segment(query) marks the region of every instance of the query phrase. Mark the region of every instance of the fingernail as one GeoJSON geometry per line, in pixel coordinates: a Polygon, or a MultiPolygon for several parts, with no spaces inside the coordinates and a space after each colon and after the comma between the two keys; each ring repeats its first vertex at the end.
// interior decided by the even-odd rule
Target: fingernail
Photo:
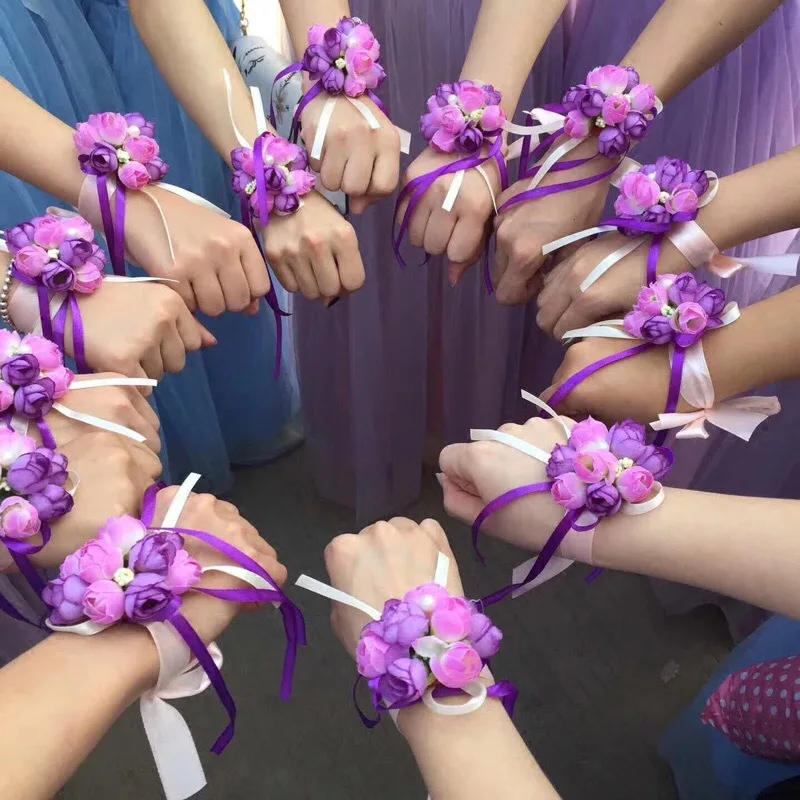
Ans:
{"type": "Polygon", "coordinates": [[[435,476],[440,486],[443,487],[444,480],[444,476],[443,473],[436,473],[436,475],[435,476]]]}
{"type": "Polygon", "coordinates": [[[325,308],[329,308],[333,307],[336,303],[338,303],[341,298],[337,296],[338,297],[331,298],[325,301],[325,308]]]}

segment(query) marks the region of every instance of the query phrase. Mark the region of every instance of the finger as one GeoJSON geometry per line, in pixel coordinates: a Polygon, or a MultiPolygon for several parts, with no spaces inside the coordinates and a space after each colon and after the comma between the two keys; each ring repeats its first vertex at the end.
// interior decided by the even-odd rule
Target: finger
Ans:
{"type": "Polygon", "coordinates": [[[442,478],[443,497],[444,507],[448,515],[470,525],[475,521],[485,505],[481,499],[463,490],[445,474],[442,478]]]}
{"type": "Polygon", "coordinates": [[[342,188],[342,184],[346,163],[346,155],[343,147],[332,146],[327,146],[323,155],[323,160],[321,165],[320,176],[323,186],[330,191],[340,191],[342,188]]]}
{"type": "Polygon", "coordinates": [[[419,527],[417,523],[405,517],[395,517],[389,520],[389,524],[404,534],[412,533],[416,531],[419,527]]]}
{"type": "Polygon", "coordinates": [[[449,242],[458,218],[454,212],[448,212],[438,206],[433,209],[429,217],[423,237],[423,247],[427,253],[438,256],[444,254],[447,250],[449,242]]]}
{"type": "Polygon", "coordinates": [[[399,181],[400,161],[396,149],[389,150],[381,145],[374,163],[368,193],[372,197],[384,197],[389,195],[394,191],[399,181]]]}
{"type": "Polygon", "coordinates": [[[179,282],[166,284],[173,291],[179,294],[187,308],[191,312],[195,312],[198,307],[197,299],[191,284],[190,284],[188,280],[180,280],[179,282]]]}
{"type": "Polygon", "coordinates": [[[137,414],[141,417],[145,424],[157,431],[160,429],[160,421],[158,415],[147,400],[135,389],[132,391],[128,391],[128,397],[137,414]]]}
{"type": "Polygon", "coordinates": [[[159,458],[144,444],[125,439],[125,446],[129,451],[136,468],[144,474],[148,480],[148,485],[153,481],[161,474],[162,468],[159,458]]]}
{"type": "Polygon", "coordinates": [[[318,298],[320,294],[310,261],[302,255],[291,257],[290,265],[300,290],[305,297],[310,300],[314,300],[318,298]]]}
{"type": "MultiPolygon", "coordinates": [[[[131,369],[129,375],[126,376],[141,379],[146,379],[150,377],[140,363],[131,369]]],[[[150,397],[153,392],[153,386],[139,386],[141,387],[136,387],[139,393],[143,397],[150,397]]]]}
{"type": "Polygon", "coordinates": [[[181,310],[175,321],[177,332],[181,339],[184,347],[186,351],[191,352],[199,350],[203,345],[203,332],[212,335],[186,310],[181,310]]]}
{"type": "Polygon", "coordinates": [[[259,312],[260,304],[260,298],[253,298],[250,302],[246,308],[241,312],[247,316],[257,316],[259,312]]]}
{"type": "Polygon", "coordinates": [[[438,549],[446,555],[453,555],[445,532],[439,522],[430,518],[425,518],[418,526],[426,532],[438,549]]]}
{"type": "Polygon", "coordinates": [[[363,286],[365,281],[365,270],[354,230],[349,226],[334,243],[333,249],[340,283],[342,288],[348,292],[355,292],[363,286]]]}
{"type": "Polygon", "coordinates": [[[283,257],[270,259],[270,263],[278,281],[287,292],[294,293],[298,292],[300,288],[291,266],[289,255],[284,255],[283,257]]]}
{"type": "Polygon", "coordinates": [[[233,312],[241,312],[250,304],[251,294],[242,262],[227,265],[217,273],[222,290],[225,304],[225,310],[233,312]]]}
{"type": "Polygon", "coordinates": [[[499,222],[495,221],[496,238],[497,244],[491,268],[491,277],[493,285],[497,287],[508,268],[509,254],[508,240],[504,232],[503,225],[509,225],[508,220],[498,216],[499,222]]]}
{"type": "Polygon", "coordinates": [[[177,326],[173,323],[168,329],[162,339],[160,347],[161,359],[164,368],[167,373],[176,374],[184,369],[186,361],[186,355],[182,339],[178,332],[177,326]]]}
{"type": "Polygon", "coordinates": [[[408,239],[410,244],[415,247],[423,247],[425,234],[429,218],[431,214],[431,209],[430,204],[423,199],[416,208],[410,220],[408,231],[408,239]]]}
{"type": "Polygon", "coordinates": [[[441,472],[447,477],[453,480],[465,481],[470,484],[473,484],[473,478],[469,462],[468,449],[470,445],[466,443],[457,443],[446,446],[441,452],[439,458],[439,467],[441,472]]]}
{"type": "Polygon", "coordinates": [[[363,146],[359,147],[359,142],[355,143],[354,150],[346,163],[343,171],[341,188],[346,194],[358,197],[367,194],[372,174],[375,156],[365,140],[363,146]]]}
{"type": "Polygon", "coordinates": [[[196,297],[199,310],[205,314],[213,317],[221,315],[225,310],[225,298],[216,273],[207,272],[193,282],[193,289],[196,297]]]}
{"type": "Polygon", "coordinates": [[[316,284],[321,295],[325,297],[334,297],[338,295],[341,289],[339,274],[336,261],[332,252],[329,247],[325,246],[316,253],[312,259],[311,264],[316,284]]]}
{"type": "Polygon", "coordinates": [[[375,196],[367,195],[350,198],[349,203],[349,209],[353,214],[358,215],[362,214],[365,210],[378,201],[380,198],[375,196]]]}
{"type": "Polygon", "coordinates": [[[474,222],[468,217],[458,219],[451,235],[447,250],[447,256],[451,263],[449,273],[450,280],[453,287],[462,278],[464,273],[475,263],[476,250],[480,249],[481,239],[485,232],[476,237],[474,222]]]}
{"type": "Polygon", "coordinates": [[[147,377],[159,380],[163,377],[165,372],[160,349],[160,347],[152,347],[141,357],[141,365],[147,377]]]}
{"type": "Polygon", "coordinates": [[[538,326],[549,334],[554,335],[554,327],[569,306],[569,295],[564,284],[564,280],[562,276],[546,283],[538,298],[538,305],[539,309],[536,321],[538,326]]]}
{"type": "Polygon", "coordinates": [[[246,244],[242,244],[241,261],[246,281],[248,285],[250,297],[254,299],[258,299],[266,295],[270,286],[269,275],[266,264],[254,240],[248,235],[246,244]]]}

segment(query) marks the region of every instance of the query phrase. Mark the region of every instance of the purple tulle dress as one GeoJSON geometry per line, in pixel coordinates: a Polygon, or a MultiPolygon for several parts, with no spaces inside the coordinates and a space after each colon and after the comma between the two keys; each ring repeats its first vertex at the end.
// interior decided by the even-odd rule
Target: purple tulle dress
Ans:
{"type": "MultiPolygon", "coordinates": [[[[664,154],[685,159],[696,168],[708,168],[723,176],[763,161],[800,144],[800,0],[787,0],[745,43],[670,102],[634,155],[645,164],[664,154]]],[[[783,411],[760,426],[749,444],[715,429],[707,442],[687,441],[676,444],[676,468],[667,482],[700,490],[729,494],[800,498],[800,463],[794,443],[800,419],[800,382],[794,381],[759,392],[779,396],[783,411]]],[[[620,61],[660,6],[660,0],[626,3],[623,23],[619,0],[573,0],[566,74],[567,84],[579,82],[594,65],[620,61]]],[[[763,618],[763,613],[742,604],[685,587],[657,582],[656,591],[669,610],[679,612],[704,602],[715,602],[724,610],[736,640],[748,634],[763,618]]],[[[704,274],[705,279],[724,287],[730,299],[744,306],[776,294],[798,281],[743,270],[726,282],[704,274]]],[[[791,230],[738,248],[732,253],[749,256],[800,252],[800,238],[791,230]]]]}
{"type": "MultiPolygon", "coordinates": [[[[444,260],[433,258],[425,267],[409,248],[409,266],[403,271],[394,262],[390,238],[393,202],[385,201],[354,221],[367,271],[366,287],[331,309],[300,301],[296,310],[302,398],[313,467],[319,489],[328,498],[355,508],[362,522],[400,510],[417,496],[424,457],[434,456],[440,443],[467,440],[470,427],[492,427],[526,412],[518,400],[519,386],[537,392],[548,386],[562,351],[535,328],[535,305],[507,309],[485,295],[479,268],[474,268],[454,290],[448,286],[444,260]]],[[[800,142],[800,49],[792,46],[800,35],[800,0],[788,0],[748,41],[671,103],[635,156],[646,160],[667,153],[724,175],[760,162],[800,142]]],[[[389,77],[380,92],[397,124],[413,132],[412,157],[423,148],[417,125],[426,100],[438,83],[458,77],[480,5],[478,0],[353,0],[351,10],[370,24],[382,43],[382,58],[389,77]]],[[[660,0],[574,0],[543,49],[518,106],[521,111],[559,98],[565,86],[581,81],[591,67],[620,60],[660,6],[660,0]]],[[[706,449],[692,441],[681,481],[685,484],[697,473],[697,488],[770,495],[791,492],[795,460],[785,442],[800,406],[788,398],[795,387],[783,387],[786,411],[762,426],[749,447],[719,433],[706,449]],[[756,453],[769,453],[768,470],[756,453]]],[[[725,286],[734,299],[745,305],[781,290],[788,281],[742,272],[725,286]]],[[[788,233],[745,246],[740,252],[749,255],[785,252],[795,234],[788,233]]]]}
{"type": "MultiPolygon", "coordinates": [[[[508,418],[516,404],[524,330],[533,318],[525,308],[505,308],[486,295],[479,266],[471,270],[454,290],[449,287],[445,260],[437,257],[420,267],[424,254],[406,246],[406,269],[396,265],[391,244],[394,200],[385,200],[354,222],[367,273],[366,286],[330,309],[298,300],[295,309],[302,403],[316,482],[325,497],[355,508],[362,523],[401,510],[418,496],[424,456],[435,457],[441,443],[467,439],[470,427],[496,427],[508,418]]],[[[404,167],[424,148],[417,126],[426,101],[440,82],[458,79],[480,6],[480,0],[351,0],[351,11],[369,23],[382,44],[382,61],[389,77],[379,92],[396,124],[412,132],[412,155],[404,159],[404,167]]],[[[519,103],[525,109],[559,95],[562,87],[565,40],[560,22],[545,46],[519,103]]]]}

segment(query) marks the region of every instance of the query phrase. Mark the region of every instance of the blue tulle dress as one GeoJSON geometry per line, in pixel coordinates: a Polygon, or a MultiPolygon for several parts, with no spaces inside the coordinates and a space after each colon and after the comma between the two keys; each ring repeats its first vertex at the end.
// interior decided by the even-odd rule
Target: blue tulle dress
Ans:
{"type": "MultiPolygon", "coordinates": [[[[191,190],[232,213],[236,211],[228,169],[180,107],[159,74],[135,29],[125,2],[121,0],[4,0],[0,14],[0,73],[52,113],[72,125],[98,110],[138,111],[155,121],[162,153],[170,165],[169,181],[191,190]]],[[[189,470],[202,473],[214,491],[223,492],[231,486],[230,464],[254,464],[275,457],[299,441],[298,396],[291,339],[286,342],[281,380],[272,380],[276,328],[271,314],[264,309],[255,319],[231,313],[214,320],[201,319],[220,341],[216,347],[188,358],[186,369],[179,375],[166,377],[156,393],[172,481],[180,480],[189,470]]],[[[41,212],[51,199],[3,175],[0,194],[0,228],[41,212]]],[[[238,13],[232,0],[208,0],[209,7],[227,40],[236,38],[238,13]]]]}
{"type": "MultiPolygon", "coordinates": [[[[133,26],[125,3],[102,0],[1,0],[0,5],[0,75],[70,126],[99,110],[139,111],[156,122],[161,151],[171,167],[169,181],[196,192],[230,212],[235,211],[227,168],[179,106],[158,73],[133,26]]],[[[275,327],[272,314],[264,309],[255,319],[228,313],[215,320],[201,319],[220,341],[217,346],[200,354],[191,354],[181,375],[166,377],[156,391],[156,403],[163,429],[165,465],[173,482],[191,471],[203,473],[211,490],[224,493],[232,483],[231,464],[254,464],[275,457],[299,442],[298,396],[291,339],[285,340],[282,377],[274,382],[275,327]]],[[[56,199],[0,172],[0,230],[43,212],[56,199]]],[[[36,640],[36,632],[0,615],[0,664],[36,640]]],[[[232,0],[206,0],[227,40],[235,38],[237,13],[232,0]]],[[[14,592],[7,579],[0,575],[0,590],[14,592]]],[[[27,607],[22,597],[16,596],[21,607],[27,607]]],[[[285,295],[280,297],[284,309],[288,304],[285,295]]]]}
{"type": "Polygon", "coordinates": [[[787,765],[770,762],[745,754],[715,729],[701,723],[701,714],[710,695],[717,690],[728,675],[760,661],[780,658],[800,653],[800,622],[775,616],[736,648],[702,690],[695,700],[666,732],[661,741],[660,752],[670,765],[677,784],[681,800],[754,800],[769,787],[800,775],[800,765],[787,765]]]}

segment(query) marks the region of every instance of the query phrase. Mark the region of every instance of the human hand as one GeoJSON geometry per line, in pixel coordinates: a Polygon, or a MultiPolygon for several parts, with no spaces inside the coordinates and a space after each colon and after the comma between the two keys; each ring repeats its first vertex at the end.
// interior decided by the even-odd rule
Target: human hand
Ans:
{"type": "MultiPolygon", "coordinates": [[[[155,453],[160,453],[161,443],[158,433],[160,426],[158,417],[146,400],[142,390],[151,393],[150,387],[121,386],[108,386],[84,389],[77,388],[80,383],[89,380],[99,380],[118,379],[122,376],[111,373],[102,373],[94,376],[76,376],[71,390],[58,402],[71,410],[103,419],[129,428],[146,437],[146,445],[155,453]]],[[[46,421],[60,449],[66,444],[94,430],[86,423],[66,417],[56,409],[47,415],[46,421]]],[[[37,428],[32,425],[28,433],[41,444],[40,435],[37,428]]]]}
{"type": "MultiPolygon", "coordinates": [[[[495,441],[478,441],[469,443],[448,445],[440,454],[441,481],[444,493],[444,506],[448,514],[469,525],[473,523],[485,506],[508,491],[527,485],[547,482],[546,464],[515,449],[495,441]]],[[[544,545],[563,515],[563,510],[552,499],[548,491],[520,498],[488,517],[481,530],[518,546],[537,551],[544,545]]],[[[538,418],[529,419],[524,425],[504,424],[499,430],[531,444],[549,454],[557,444],[563,444],[567,441],[562,428],[555,420],[538,418]]],[[[564,422],[571,428],[572,421],[564,417],[564,422]]]]}
{"type": "Polygon", "coordinates": [[[198,310],[212,317],[219,316],[225,311],[258,313],[258,301],[266,295],[270,284],[266,265],[249,230],[243,225],[156,186],[148,187],[147,191],[158,199],[167,221],[175,255],[173,263],[163,222],[153,201],[139,192],[129,192],[125,234],[127,252],[130,258],[151,276],[178,280],[175,288],[190,311],[198,310]]]}
{"type": "MultiPolygon", "coordinates": [[[[96,536],[98,531],[110,517],[129,515],[139,517],[143,493],[161,474],[161,465],[157,456],[146,446],[109,432],[92,431],[69,442],[58,449],[69,460],[69,471],[77,476],[78,482],[73,509],[52,524],[52,538],[45,548],[30,558],[38,568],[57,568],[68,555],[96,536]]],[[[38,537],[29,541],[36,544],[38,537]]]]}
{"type": "MultiPolygon", "coordinates": [[[[507,305],[524,304],[539,292],[543,283],[542,269],[547,259],[542,253],[543,246],[564,236],[596,225],[600,217],[610,183],[608,177],[587,186],[542,197],[513,206],[495,218],[495,229],[497,236],[497,250],[492,270],[492,280],[498,302],[507,305]]],[[[549,172],[538,186],[544,187],[588,177],[609,168],[610,162],[598,156],[591,163],[563,172],[549,172]]],[[[527,190],[531,180],[527,178],[514,184],[497,199],[499,208],[509,200],[527,190]]],[[[582,145],[574,149],[573,154],[586,155],[582,145]]],[[[557,258],[565,258],[570,251],[566,249],[556,254],[557,258]]]]}
{"type": "MultiPolygon", "coordinates": [[[[632,419],[644,424],[654,421],[665,409],[669,385],[670,367],[667,347],[654,347],[627,359],[605,366],[574,388],[556,410],[574,417],[591,416],[609,424],[627,419],[632,419]]],[[[636,342],[598,337],[585,339],[568,347],[562,363],[554,375],[552,384],[541,396],[547,403],[554,392],[569,378],[586,367],[602,359],[635,346],[636,342]]],[[[683,412],[692,409],[681,399],[677,410],[683,412]]]]}
{"type": "MultiPolygon", "coordinates": [[[[240,515],[236,507],[209,494],[190,494],[179,518],[179,527],[206,532],[224,541],[262,566],[279,587],[286,583],[287,569],[278,561],[274,548],[261,537],[256,529],[240,515]]],[[[226,628],[241,608],[240,604],[222,600],[197,592],[190,592],[183,596],[182,611],[205,643],[210,643],[226,628]]],[[[191,536],[184,536],[185,549],[204,567],[228,565],[237,566],[216,549],[191,536]]],[[[203,575],[199,588],[221,590],[253,587],[222,572],[210,572],[203,575]]],[[[171,485],[157,493],[154,520],[156,526],[162,521],[179,488],[171,485]]]]}
{"type": "MultiPolygon", "coordinates": [[[[582,245],[563,261],[555,266],[544,278],[544,287],[538,297],[539,312],[537,318],[538,326],[555,338],[560,339],[567,331],[577,329],[630,310],[634,304],[641,288],[646,284],[649,241],[645,242],[619,261],[585,292],[581,291],[580,285],[605,257],[630,241],[630,237],[614,232],[582,245]]],[[[665,238],[662,243],[657,269],[658,274],[673,273],[678,274],[692,269],[691,265],[669,239],[665,238]]]]}
{"type": "MultiPolygon", "coordinates": [[[[326,133],[320,159],[311,159],[311,168],[319,174],[323,186],[330,191],[342,191],[351,197],[349,210],[358,215],[372,204],[393,192],[399,180],[400,138],[392,123],[368,96],[357,99],[372,112],[380,124],[380,129],[373,130],[355,107],[343,97],[337,102],[326,133]]],[[[301,114],[302,135],[309,151],[312,149],[322,111],[328,98],[323,94],[308,104],[301,114]]],[[[306,90],[310,87],[306,81],[306,90]]]]}
{"type": "MultiPolygon", "coordinates": [[[[379,522],[362,530],[358,535],[346,534],[335,537],[325,549],[325,563],[332,585],[378,610],[382,610],[385,602],[390,599],[403,597],[406,592],[433,580],[439,551],[450,559],[447,588],[453,596],[464,596],[457,565],[443,529],[436,521],[428,519],[419,524],[404,518],[395,518],[387,522],[379,522]]],[[[362,628],[370,621],[366,614],[343,604],[334,602],[331,619],[333,629],[348,653],[354,658],[362,628]]]]}
{"type": "Polygon", "coordinates": [[[365,273],[354,228],[325,198],[315,190],[303,197],[303,206],[296,213],[285,216],[274,215],[265,229],[265,249],[268,260],[282,286],[289,292],[301,292],[309,300],[338,297],[342,292],[354,292],[364,284],[365,273]]]}
{"type": "MultiPolygon", "coordinates": [[[[455,286],[467,269],[477,261],[485,248],[490,230],[489,224],[494,213],[494,204],[487,185],[482,176],[474,168],[466,171],[463,182],[452,210],[448,212],[441,208],[456,173],[443,176],[434,182],[420,200],[411,218],[408,231],[410,245],[422,248],[430,255],[446,255],[450,262],[449,279],[451,286],[455,286]]],[[[444,154],[427,147],[407,169],[402,182],[404,186],[416,178],[464,158],[463,154],[444,154]]],[[[497,162],[493,159],[482,166],[492,185],[492,195],[497,196],[502,189],[497,162]]],[[[408,198],[398,208],[395,226],[399,228],[408,206],[408,198]]]]}
{"type": "MultiPolygon", "coordinates": [[[[78,298],[85,335],[86,358],[89,365],[96,370],[120,373],[128,377],[146,377],[160,379],[166,373],[178,373],[185,367],[186,353],[216,344],[216,338],[193,317],[179,295],[165,285],[154,283],[119,283],[106,281],[98,292],[78,298]]],[[[66,349],[69,354],[74,354],[74,344],[72,340],[72,326],[67,326],[66,349]]]]}

